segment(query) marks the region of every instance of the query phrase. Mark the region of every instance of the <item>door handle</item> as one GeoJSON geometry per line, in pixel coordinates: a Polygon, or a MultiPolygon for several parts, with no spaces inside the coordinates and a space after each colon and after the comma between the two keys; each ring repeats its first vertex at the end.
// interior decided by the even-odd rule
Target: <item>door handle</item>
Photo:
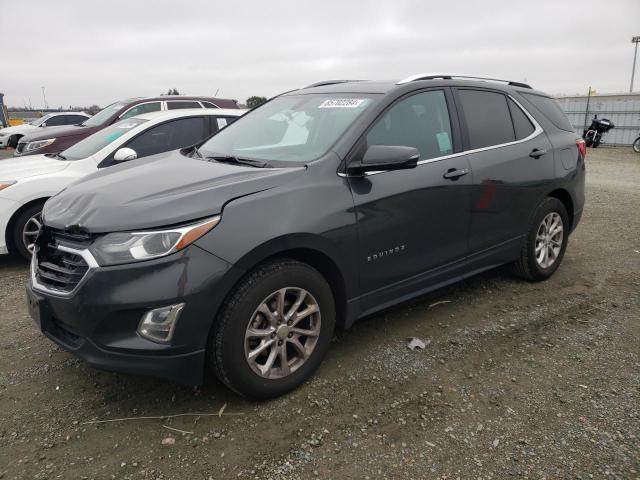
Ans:
{"type": "Polygon", "coordinates": [[[546,151],[547,150],[534,148],[529,155],[532,158],[536,158],[536,159],[546,154],[548,152],[546,151]]]}
{"type": "Polygon", "coordinates": [[[443,178],[455,181],[456,180],[461,177],[469,173],[469,169],[460,169],[450,168],[443,176],[443,178]]]}

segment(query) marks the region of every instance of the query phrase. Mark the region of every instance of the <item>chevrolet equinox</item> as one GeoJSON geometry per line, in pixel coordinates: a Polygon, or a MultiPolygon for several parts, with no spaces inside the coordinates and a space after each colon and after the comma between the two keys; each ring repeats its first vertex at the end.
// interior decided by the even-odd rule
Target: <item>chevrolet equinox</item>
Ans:
{"type": "Polygon", "coordinates": [[[232,390],[249,397],[266,398],[283,394],[304,382],[323,361],[335,327],[348,327],[361,317],[499,265],[512,264],[517,274],[533,282],[548,279],[559,266],[584,205],[585,147],[554,99],[520,82],[450,75],[416,75],[397,82],[327,81],[275,97],[196,147],[160,154],[89,175],[48,200],[43,210],[43,226],[36,241],[27,291],[29,309],[44,335],[98,369],[152,375],[190,384],[202,383],[209,368],[232,390]]]}

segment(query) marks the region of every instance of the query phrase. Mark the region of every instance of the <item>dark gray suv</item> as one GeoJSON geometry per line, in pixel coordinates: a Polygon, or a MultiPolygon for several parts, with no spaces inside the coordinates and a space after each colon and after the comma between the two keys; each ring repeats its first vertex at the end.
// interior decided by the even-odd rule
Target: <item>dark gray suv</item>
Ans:
{"type": "Polygon", "coordinates": [[[241,118],[199,146],[154,156],[90,175],[49,200],[44,207],[44,225],[36,243],[28,289],[29,310],[46,336],[99,369],[154,375],[186,383],[201,384],[209,367],[232,390],[258,399],[280,395],[300,385],[317,368],[327,351],[335,326],[348,327],[359,318],[485,270],[509,263],[526,280],[546,280],[560,266],[570,234],[580,219],[584,203],[585,146],[553,99],[518,82],[436,75],[417,75],[398,82],[328,81],[280,95],[241,118]]]}

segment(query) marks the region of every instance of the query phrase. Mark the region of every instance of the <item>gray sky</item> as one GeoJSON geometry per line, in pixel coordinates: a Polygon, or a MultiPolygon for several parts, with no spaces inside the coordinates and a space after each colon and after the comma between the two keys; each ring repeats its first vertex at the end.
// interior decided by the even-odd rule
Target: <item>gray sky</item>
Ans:
{"type": "MultiPolygon", "coordinates": [[[[640,0],[564,0],[527,2],[512,0],[455,1],[441,2],[394,0],[384,2],[317,0],[276,1],[112,0],[0,0],[0,34],[4,37],[0,75],[0,88],[9,106],[22,106],[30,99],[34,107],[42,107],[41,86],[45,86],[49,106],[105,104],[125,97],[154,95],[173,87],[187,94],[212,95],[220,88],[219,96],[244,100],[251,95],[270,96],[323,79],[341,78],[392,79],[422,72],[448,72],[480,74],[523,81],[552,94],[585,92],[590,84],[600,93],[628,91],[633,56],[632,35],[640,35],[640,0]]],[[[640,90],[640,71],[636,74],[635,90],[640,90]]]]}

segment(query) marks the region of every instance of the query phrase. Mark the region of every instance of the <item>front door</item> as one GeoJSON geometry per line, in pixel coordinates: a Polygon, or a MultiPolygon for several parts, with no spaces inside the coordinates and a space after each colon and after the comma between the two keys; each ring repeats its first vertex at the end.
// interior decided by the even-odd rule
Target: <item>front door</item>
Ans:
{"type": "Polygon", "coordinates": [[[359,146],[355,160],[371,145],[395,145],[416,147],[422,156],[416,169],[379,172],[348,178],[356,209],[359,239],[359,260],[363,311],[370,310],[385,303],[428,287],[434,279],[433,272],[440,267],[448,266],[465,257],[467,249],[471,176],[469,164],[465,155],[454,153],[454,136],[457,131],[457,120],[450,115],[448,105],[452,101],[445,90],[428,90],[405,97],[396,102],[372,126],[359,146]]]}

